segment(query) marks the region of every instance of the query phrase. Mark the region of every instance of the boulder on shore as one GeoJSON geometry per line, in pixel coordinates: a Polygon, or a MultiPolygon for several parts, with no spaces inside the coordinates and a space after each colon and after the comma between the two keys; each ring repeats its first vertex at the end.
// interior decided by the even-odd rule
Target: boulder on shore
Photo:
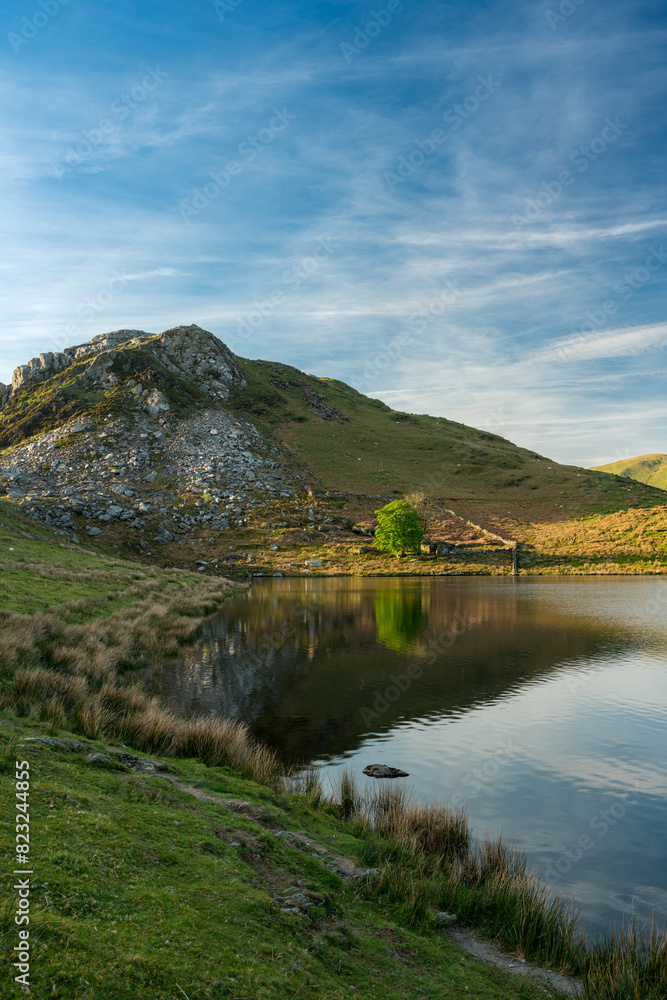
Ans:
{"type": "Polygon", "coordinates": [[[409,776],[409,773],[399,769],[383,764],[370,764],[362,770],[364,774],[378,778],[393,778],[409,776]]]}

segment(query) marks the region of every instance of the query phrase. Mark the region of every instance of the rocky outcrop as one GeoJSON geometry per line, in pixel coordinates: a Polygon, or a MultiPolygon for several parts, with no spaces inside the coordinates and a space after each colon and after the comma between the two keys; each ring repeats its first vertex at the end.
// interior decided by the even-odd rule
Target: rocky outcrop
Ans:
{"type": "Polygon", "coordinates": [[[152,336],[141,331],[133,330],[121,330],[95,336],[84,344],[67,348],[61,352],[45,352],[23,365],[17,366],[13,373],[11,389],[7,396],[2,402],[6,403],[12,395],[24,386],[26,382],[42,382],[86,355],[99,352],[109,347],[152,336]]]}
{"type": "Polygon", "coordinates": [[[207,391],[217,400],[227,400],[231,384],[244,385],[243,374],[236,358],[226,345],[212,334],[195,325],[173,327],[159,334],[151,334],[138,330],[124,329],[98,335],[83,344],[67,348],[61,352],[45,352],[14,369],[11,387],[0,385],[0,406],[6,405],[13,396],[28,384],[40,383],[89,355],[96,355],[84,373],[84,379],[93,383],[106,377],[119,349],[144,344],[157,352],[160,361],[169,369],[187,377],[196,379],[200,387],[207,391]]]}
{"type": "Polygon", "coordinates": [[[229,386],[235,383],[241,385],[245,384],[242,372],[235,356],[218,338],[196,325],[174,327],[155,337],[155,347],[161,347],[163,353],[170,362],[197,379],[198,383],[222,399],[227,399],[229,386]]]}
{"type": "Polygon", "coordinates": [[[144,406],[147,413],[152,416],[159,416],[169,411],[170,408],[167,400],[159,390],[153,390],[147,397],[144,406]]]}
{"type": "MultiPolygon", "coordinates": [[[[19,418],[32,401],[30,393],[55,374],[66,372],[66,392],[61,391],[61,376],[39,390],[37,408],[46,409],[41,396],[48,396],[48,411],[57,418],[40,431],[39,423],[1,455],[0,490],[28,514],[71,542],[98,539],[104,544],[121,525],[125,543],[147,555],[164,555],[166,545],[185,545],[192,533],[204,531],[205,544],[213,544],[213,533],[244,526],[267,501],[295,498],[305,487],[287,452],[250,422],[224,406],[232,387],[245,387],[242,367],[232,352],[213,335],[194,325],[176,327],[157,335],[135,330],[114,331],[58,353],[46,353],[15,370],[13,384],[3,395],[21,394],[25,407],[16,399],[3,414],[10,425],[14,410],[19,418]],[[73,416],[58,419],[59,412],[73,400],[78,407],[73,416]],[[95,409],[101,399],[105,407],[95,409]]],[[[304,524],[315,520],[303,509],[304,524]]]]}

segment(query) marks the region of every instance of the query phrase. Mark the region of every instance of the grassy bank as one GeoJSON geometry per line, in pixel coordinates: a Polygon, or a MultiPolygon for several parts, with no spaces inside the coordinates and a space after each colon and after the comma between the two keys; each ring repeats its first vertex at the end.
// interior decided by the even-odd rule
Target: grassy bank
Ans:
{"type": "MultiPolygon", "coordinates": [[[[226,767],[211,767],[196,759],[167,757],[132,758],[132,749],[94,740],[54,746],[33,738],[47,732],[44,724],[7,715],[0,722],[0,776],[3,840],[11,852],[15,759],[30,761],[31,863],[31,995],[38,1000],[175,1000],[179,998],[278,1000],[307,996],[323,1000],[363,997],[372,1000],[407,996],[414,1000],[473,997],[477,1000],[524,1000],[561,995],[544,980],[519,979],[462,956],[434,915],[444,909],[458,914],[460,923],[501,939],[515,955],[583,974],[586,1000],[656,1000],[665,996],[665,944],[655,940],[649,951],[627,937],[586,952],[573,919],[526,871],[522,860],[500,843],[474,847],[463,815],[442,807],[413,805],[383,785],[373,797],[362,799],[350,780],[336,801],[323,796],[313,776],[295,790],[263,786],[226,767]]],[[[4,954],[10,954],[15,942],[13,879],[9,878],[0,924],[4,954]]],[[[18,995],[5,970],[0,997],[18,995]]]]}
{"type": "MultiPolygon", "coordinates": [[[[529,1000],[536,988],[464,958],[433,921],[429,929],[411,927],[398,904],[364,878],[341,879],[335,870],[349,857],[353,872],[360,871],[365,841],[328,806],[316,807],[307,794],[288,796],[244,780],[227,768],[210,768],[195,760],[169,760],[168,769],[148,776],[112,763],[94,765],[85,760],[90,751],[106,749],[102,743],[80,752],[18,741],[41,730],[6,719],[0,726],[4,754],[1,778],[5,843],[14,838],[9,822],[15,756],[30,760],[34,874],[32,892],[32,997],[77,1000],[172,1000],[183,998],[279,1000],[304,996],[327,1000],[399,997],[423,998],[472,996],[481,1000],[529,1000]],[[277,834],[284,830],[306,833],[309,843],[277,834]]],[[[15,942],[14,901],[9,893],[2,916],[3,954],[9,954],[15,942]]],[[[4,969],[1,997],[19,996],[4,969]]]]}
{"type": "Polygon", "coordinates": [[[224,579],[176,569],[152,569],[147,572],[135,564],[71,546],[57,546],[38,529],[25,525],[5,511],[0,527],[0,543],[5,549],[0,566],[5,595],[0,611],[0,704],[26,717],[47,722],[49,731],[56,732],[65,726],[94,740],[101,735],[150,751],[198,757],[212,764],[226,764],[266,782],[279,767],[273,752],[248,740],[242,727],[230,722],[207,719],[181,719],[133,682],[132,670],[147,663],[160,664],[196,638],[205,617],[216,611],[227,597],[245,588],[224,579]]]}

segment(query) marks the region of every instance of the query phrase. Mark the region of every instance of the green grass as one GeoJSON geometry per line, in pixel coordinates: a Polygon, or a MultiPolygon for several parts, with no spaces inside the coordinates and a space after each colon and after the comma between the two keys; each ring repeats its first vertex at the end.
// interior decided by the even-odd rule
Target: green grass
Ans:
{"type": "Polygon", "coordinates": [[[643,483],[667,491],[667,455],[657,453],[639,456],[596,467],[596,470],[643,483]]]}
{"type": "Polygon", "coordinates": [[[236,411],[261,425],[287,448],[294,467],[307,470],[316,488],[370,495],[402,495],[413,490],[423,491],[427,497],[438,497],[469,517],[503,515],[508,508],[514,518],[542,521],[616,511],[631,506],[652,506],[665,502],[664,493],[652,487],[620,481],[596,471],[561,465],[494,434],[443,418],[395,411],[379,400],[369,398],[340,381],[308,375],[292,367],[273,362],[239,359],[248,386],[234,389],[229,403],[236,411]],[[321,419],[309,405],[308,394],[320,395],[326,404],[348,419],[321,419]]]}
{"type": "MultiPolygon", "coordinates": [[[[34,873],[32,895],[32,997],[71,1000],[173,1000],[180,998],[279,1000],[304,996],[327,1000],[361,996],[370,1000],[408,996],[412,999],[474,997],[478,1000],[528,1000],[536,989],[463,957],[435,926],[413,931],[401,917],[401,908],[381,895],[374,899],[339,880],[320,860],[290,846],[265,825],[214,802],[197,801],[162,777],[145,777],[87,764],[83,756],[38,745],[12,745],[1,774],[3,839],[8,849],[14,833],[10,824],[14,758],[30,759],[34,873]],[[282,913],[277,895],[294,886],[313,903],[308,916],[282,913]]],[[[194,761],[181,760],[171,768],[182,782],[198,781],[206,792],[244,798],[262,816],[290,830],[305,830],[325,846],[358,857],[364,844],[328,811],[310,808],[304,796],[290,799],[194,761]]],[[[3,914],[3,953],[8,956],[16,940],[11,891],[3,914]]],[[[3,744],[17,735],[37,733],[9,720],[0,726],[3,744]]],[[[4,969],[0,997],[19,996],[4,969]]]]}
{"type": "Polygon", "coordinates": [[[0,501],[0,611],[30,614],[74,601],[86,601],[87,609],[83,618],[105,617],[130,604],[137,598],[127,592],[142,581],[153,581],[162,586],[169,581],[169,575],[159,568],[145,567],[106,554],[68,543],[58,543],[49,530],[24,517],[14,505],[6,501],[0,501]]]}

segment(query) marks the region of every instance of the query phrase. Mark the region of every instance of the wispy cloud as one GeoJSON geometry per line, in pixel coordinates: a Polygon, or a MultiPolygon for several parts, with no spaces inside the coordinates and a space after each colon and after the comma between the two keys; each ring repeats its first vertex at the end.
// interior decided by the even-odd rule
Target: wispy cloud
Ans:
{"type": "Polygon", "coordinates": [[[560,339],[535,353],[532,358],[533,362],[544,362],[557,361],[568,363],[623,357],[640,354],[646,351],[667,346],[667,322],[630,328],[608,330],[598,333],[584,334],[560,339]]]}
{"type": "Polygon", "coordinates": [[[663,18],[615,0],[603,9],[584,3],[558,32],[550,30],[542,4],[456,3],[447,6],[405,4],[400,22],[386,27],[348,66],[339,49],[364,18],[358,6],[338,0],[334,7],[243,4],[221,23],[212,4],[173,10],[159,21],[141,3],[130,12],[77,0],[26,46],[0,78],[6,95],[0,115],[6,334],[0,345],[0,380],[7,382],[13,367],[69,335],[80,341],[106,329],[129,327],[160,331],[179,322],[197,322],[230,341],[241,322],[325,236],[337,247],[243,345],[243,354],[276,358],[380,392],[391,403],[488,427],[563,460],[592,462],[612,451],[610,413],[623,414],[626,437],[637,453],[664,449],[663,375],[645,362],[664,342],[665,267],[626,298],[612,291],[667,235],[663,207],[665,67],[661,49],[666,32],[663,18]],[[178,203],[238,156],[239,145],[258,135],[277,107],[296,116],[279,141],[271,141],[188,226],[179,216],[178,203]],[[566,169],[577,150],[594,142],[609,116],[618,116],[628,128],[528,225],[518,226],[511,217],[566,169]],[[455,127],[392,192],[383,177],[458,106],[455,127]],[[617,308],[594,332],[573,333],[612,296],[617,308]],[[471,112],[480,73],[501,81],[493,96],[471,112]],[[58,179],[52,170],[85,141],[94,147],[58,179]],[[151,93],[131,92],[156,64],[166,74],[151,93]],[[115,273],[124,277],[110,303],[105,292],[115,273]],[[395,341],[407,331],[411,339],[397,351],[395,341]],[[378,375],[370,380],[364,374],[376,359],[378,375]],[[121,120],[112,102],[129,109],[121,120]],[[106,116],[115,128],[100,129],[106,116]]]}

